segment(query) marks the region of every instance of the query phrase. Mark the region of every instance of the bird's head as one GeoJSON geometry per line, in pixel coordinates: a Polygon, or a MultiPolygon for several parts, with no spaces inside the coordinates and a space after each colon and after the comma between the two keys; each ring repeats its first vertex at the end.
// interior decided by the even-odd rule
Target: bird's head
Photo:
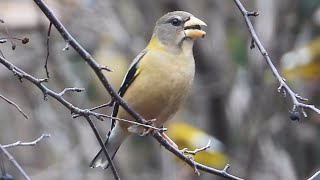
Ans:
{"type": "Polygon", "coordinates": [[[161,17],[156,23],[153,34],[153,39],[157,39],[161,45],[165,46],[169,48],[180,48],[186,45],[192,47],[193,43],[196,38],[200,38],[205,36],[206,32],[201,29],[201,26],[206,26],[206,24],[201,20],[197,18],[191,14],[187,12],[181,11],[173,11],[175,12],[170,12],[161,17]]]}

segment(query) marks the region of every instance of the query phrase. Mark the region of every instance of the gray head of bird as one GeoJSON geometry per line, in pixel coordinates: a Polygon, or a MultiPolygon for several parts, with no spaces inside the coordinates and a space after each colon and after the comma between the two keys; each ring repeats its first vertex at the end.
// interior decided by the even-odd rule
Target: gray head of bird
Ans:
{"type": "Polygon", "coordinates": [[[159,19],[156,23],[153,33],[153,38],[157,38],[158,41],[163,45],[169,48],[180,48],[184,46],[192,47],[194,40],[198,38],[202,38],[205,36],[206,32],[201,29],[201,26],[206,26],[206,24],[201,20],[197,18],[190,13],[182,11],[174,11],[166,14],[159,19]]]}

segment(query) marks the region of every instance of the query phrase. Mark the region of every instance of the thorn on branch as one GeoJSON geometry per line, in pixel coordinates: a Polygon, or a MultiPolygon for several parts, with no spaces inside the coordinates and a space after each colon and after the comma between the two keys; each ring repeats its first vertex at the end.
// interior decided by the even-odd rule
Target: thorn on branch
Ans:
{"type": "Polygon", "coordinates": [[[302,113],[305,118],[307,118],[308,115],[307,114],[304,108],[302,107],[300,108],[302,113]]]}
{"type": "Polygon", "coordinates": [[[250,11],[252,12],[247,11],[246,15],[247,13],[247,16],[252,16],[256,17],[260,15],[260,12],[254,11],[250,11]]]}
{"type": "Polygon", "coordinates": [[[48,78],[44,78],[42,79],[38,79],[37,82],[41,84],[41,83],[48,82],[50,80],[48,78]]]}
{"type": "Polygon", "coordinates": [[[298,94],[295,94],[295,97],[300,100],[303,101],[308,101],[308,99],[303,97],[298,94]]]}
{"type": "Polygon", "coordinates": [[[194,169],[194,171],[196,175],[200,176],[200,172],[195,164],[194,169]]]}
{"type": "Polygon", "coordinates": [[[206,146],[200,148],[196,148],[194,151],[190,151],[186,148],[182,149],[181,152],[183,154],[188,154],[195,155],[200,152],[203,151],[208,150],[206,149],[210,148],[211,144],[211,141],[210,138],[206,146]]]}
{"type": "Polygon", "coordinates": [[[224,167],[223,172],[224,174],[228,174],[228,171],[231,166],[229,165],[231,164],[228,164],[224,167]]]}
{"type": "Polygon", "coordinates": [[[283,85],[282,83],[278,88],[279,89],[277,89],[280,94],[282,92],[284,97],[286,97],[286,90],[283,85]]]}
{"type": "Polygon", "coordinates": [[[68,51],[69,49],[69,43],[67,41],[65,47],[61,50],[64,51],[68,51]]]}
{"type": "Polygon", "coordinates": [[[85,90],[84,88],[65,88],[65,89],[58,94],[58,95],[62,97],[62,95],[63,97],[65,93],[68,92],[81,92],[85,90]]]}
{"type": "Polygon", "coordinates": [[[250,50],[251,48],[251,50],[255,48],[255,43],[254,39],[251,39],[250,50]]]}
{"type": "Polygon", "coordinates": [[[45,62],[44,68],[45,68],[47,78],[50,78],[48,68],[48,61],[50,53],[50,42],[49,44],[50,40],[51,30],[52,26],[52,22],[50,22],[47,34],[47,39],[46,43],[47,49],[46,47],[47,52],[45,62]]]}
{"type": "Polygon", "coordinates": [[[115,71],[106,66],[100,66],[101,71],[102,70],[105,70],[109,72],[113,72],[115,71]]]}

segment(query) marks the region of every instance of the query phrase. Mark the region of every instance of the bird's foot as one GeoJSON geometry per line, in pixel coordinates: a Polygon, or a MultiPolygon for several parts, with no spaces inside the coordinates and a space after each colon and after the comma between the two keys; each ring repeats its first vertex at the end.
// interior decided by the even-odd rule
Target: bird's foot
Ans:
{"type": "MultiPolygon", "coordinates": [[[[151,134],[154,129],[150,128],[146,128],[148,129],[144,129],[142,133],[140,133],[140,136],[146,136],[150,134],[151,134]]],[[[157,120],[155,119],[150,119],[152,120],[147,120],[147,125],[153,126],[154,128],[154,122],[157,120]]]]}

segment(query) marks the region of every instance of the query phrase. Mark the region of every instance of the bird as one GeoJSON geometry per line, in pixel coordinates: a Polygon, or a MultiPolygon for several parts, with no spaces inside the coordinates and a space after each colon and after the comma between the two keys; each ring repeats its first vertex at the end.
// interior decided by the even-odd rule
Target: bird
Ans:
{"type": "Polygon", "coordinates": [[[225,151],[224,144],[219,140],[200,129],[195,127],[188,123],[180,121],[175,121],[178,120],[174,118],[175,122],[170,122],[167,127],[168,131],[166,132],[170,139],[171,139],[181,148],[188,148],[188,150],[193,150],[199,148],[205,147],[210,140],[210,147],[205,150],[206,151],[199,152],[195,155],[193,155],[194,160],[197,162],[210,167],[221,169],[225,167],[229,161],[229,158],[225,151]]]}
{"type": "MultiPolygon", "coordinates": [[[[132,62],[123,80],[118,93],[128,104],[131,108],[141,115],[147,120],[152,120],[154,127],[163,127],[164,123],[173,117],[186,97],[193,83],[195,72],[195,63],[193,53],[193,47],[195,39],[204,38],[206,32],[201,28],[208,25],[190,13],[182,11],[173,11],[164,15],[156,22],[151,39],[146,47],[132,62]]],[[[111,129],[107,134],[107,138],[105,145],[111,158],[113,159],[122,142],[131,134],[144,132],[144,128],[131,128],[135,126],[127,122],[113,120],[111,124],[111,129]]],[[[108,168],[109,164],[104,153],[100,150],[91,162],[90,167],[100,167],[104,169],[108,168]]],[[[136,120],[130,115],[117,103],[115,103],[112,114],[113,117],[134,121],[136,120]]],[[[160,133],[170,144],[174,143],[164,133],[160,133]]]]}

